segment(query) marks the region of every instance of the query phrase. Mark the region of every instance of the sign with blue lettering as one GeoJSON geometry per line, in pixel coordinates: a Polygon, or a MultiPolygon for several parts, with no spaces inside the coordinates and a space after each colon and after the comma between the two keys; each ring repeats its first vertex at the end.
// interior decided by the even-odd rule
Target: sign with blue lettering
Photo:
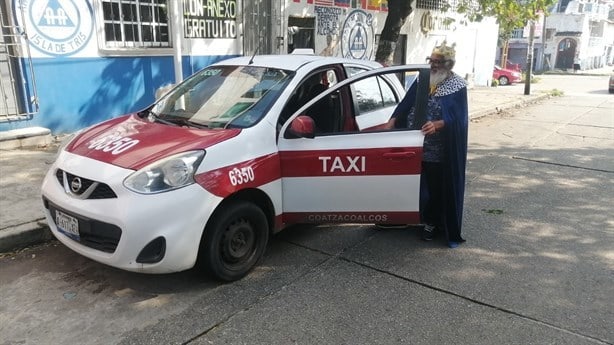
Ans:
{"type": "Polygon", "coordinates": [[[71,55],[81,50],[91,38],[93,30],[93,14],[92,9],[88,1],[78,0],[33,0],[25,2],[18,0],[14,0],[14,8],[18,11],[24,11],[23,16],[19,15],[14,16],[18,19],[20,27],[25,28],[30,46],[45,54],[55,56],[66,56],[71,55]]]}

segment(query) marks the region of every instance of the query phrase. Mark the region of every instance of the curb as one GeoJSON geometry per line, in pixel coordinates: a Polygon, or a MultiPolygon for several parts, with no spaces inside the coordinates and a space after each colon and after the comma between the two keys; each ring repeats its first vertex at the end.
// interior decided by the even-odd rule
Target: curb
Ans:
{"type": "Polygon", "coordinates": [[[51,144],[53,141],[50,130],[42,127],[31,127],[27,128],[23,128],[0,132],[0,149],[7,150],[16,149],[26,147],[45,146],[51,144]]]}
{"type": "Polygon", "coordinates": [[[32,222],[22,224],[12,227],[0,231],[0,253],[5,253],[21,249],[32,245],[49,241],[54,238],[45,220],[43,218],[32,222]]]}
{"type": "Polygon", "coordinates": [[[512,109],[524,107],[542,100],[551,97],[551,95],[547,93],[541,93],[543,94],[535,95],[527,99],[522,99],[518,101],[506,104],[499,107],[491,108],[480,110],[475,111],[469,114],[469,121],[479,119],[486,116],[494,114],[498,114],[504,111],[512,109]]]}

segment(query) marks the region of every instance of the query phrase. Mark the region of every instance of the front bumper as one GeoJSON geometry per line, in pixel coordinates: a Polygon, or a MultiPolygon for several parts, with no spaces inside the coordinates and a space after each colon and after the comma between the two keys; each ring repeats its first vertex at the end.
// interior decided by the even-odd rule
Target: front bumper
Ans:
{"type": "Polygon", "coordinates": [[[163,193],[146,195],[133,192],[123,186],[123,180],[134,171],[63,151],[47,173],[43,182],[42,193],[46,218],[52,232],[58,240],[77,253],[104,264],[126,270],[147,273],[167,273],[181,271],[193,267],[196,260],[203,230],[209,217],[221,199],[209,193],[197,184],[163,193]],[[84,199],[69,192],[69,187],[62,186],[57,175],[58,169],[83,178],[103,183],[112,189],[116,197],[84,199]],[[78,219],[80,229],[77,236],[60,231],[56,223],[56,214],[58,210],[63,214],[78,219]],[[149,245],[149,251],[153,245],[160,246],[160,237],[163,241],[163,256],[152,263],[137,262],[137,256],[149,245]]]}

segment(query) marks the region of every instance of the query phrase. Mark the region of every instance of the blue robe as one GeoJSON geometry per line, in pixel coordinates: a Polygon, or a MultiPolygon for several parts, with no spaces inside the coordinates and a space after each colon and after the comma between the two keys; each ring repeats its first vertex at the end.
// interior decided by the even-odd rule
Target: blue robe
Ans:
{"type": "MultiPolygon", "coordinates": [[[[457,242],[464,242],[461,233],[464,200],[465,180],[468,134],[468,101],[466,84],[460,76],[454,74],[442,83],[431,97],[435,97],[440,102],[442,110],[442,117],[445,124],[441,132],[443,137],[444,154],[443,167],[443,179],[442,184],[444,188],[443,203],[443,212],[444,216],[443,223],[446,236],[448,241],[457,242]]],[[[400,128],[407,128],[407,117],[415,103],[417,88],[416,82],[410,88],[404,98],[394,111],[392,117],[396,118],[395,127],[400,128]]],[[[421,187],[420,204],[425,205],[429,197],[426,187],[425,178],[421,178],[421,187]]],[[[420,129],[423,124],[419,121],[413,121],[412,129],[420,129]]]]}

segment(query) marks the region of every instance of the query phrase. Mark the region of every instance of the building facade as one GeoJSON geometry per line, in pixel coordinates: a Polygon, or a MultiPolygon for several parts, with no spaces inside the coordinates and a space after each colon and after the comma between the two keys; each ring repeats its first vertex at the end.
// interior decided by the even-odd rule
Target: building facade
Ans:
{"type": "MultiPolygon", "coordinates": [[[[574,65],[581,70],[600,68],[614,63],[614,0],[560,0],[544,19],[543,15],[535,24],[533,64],[535,71],[564,70],[574,70],[574,65]]],[[[509,42],[508,59],[525,67],[529,43],[529,26],[515,31],[512,38],[509,42]]]]}
{"type": "MultiPolygon", "coordinates": [[[[107,119],[144,108],[155,100],[155,89],[178,81],[217,61],[235,56],[259,54],[284,54],[298,48],[310,48],[318,55],[339,56],[357,59],[374,59],[378,39],[388,12],[386,1],[377,0],[138,0],[8,0],[0,3],[0,19],[3,27],[0,39],[0,72],[2,76],[0,107],[0,131],[35,126],[47,127],[55,134],[74,131],[107,119]]],[[[424,63],[432,48],[444,40],[457,44],[457,63],[455,71],[477,85],[489,85],[495,53],[498,26],[492,18],[478,23],[468,22],[456,12],[440,10],[445,2],[416,0],[413,5],[414,9],[402,30],[395,54],[395,64],[424,63]]]]}

